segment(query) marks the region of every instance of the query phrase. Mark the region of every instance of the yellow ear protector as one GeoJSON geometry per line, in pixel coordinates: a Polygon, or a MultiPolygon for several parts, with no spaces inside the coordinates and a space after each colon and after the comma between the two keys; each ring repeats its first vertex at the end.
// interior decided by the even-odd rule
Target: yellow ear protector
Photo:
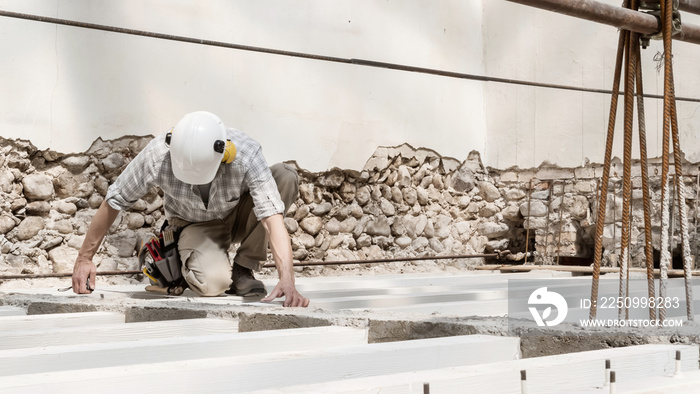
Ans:
{"type": "MultiPolygon", "coordinates": [[[[237,150],[235,146],[231,140],[226,140],[225,142],[221,140],[216,140],[213,147],[214,151],[225,154],[222,159],[222,163],[229,164],[233,162],[237,154],[237,150]]],[[[166,135],[165,140],[166,144],[170,145],[173,129],[171,129],[166,135]]]]}
{"type": "Polygon", "coordinates": [[[225,142],[221,140],[217,140],[214,144],[214,150],[220,153],[223,153],[224,155],[222,159],[222,163],[228,164],[234,161],[237,151],[235,146],[230,139],[225,142]]]}

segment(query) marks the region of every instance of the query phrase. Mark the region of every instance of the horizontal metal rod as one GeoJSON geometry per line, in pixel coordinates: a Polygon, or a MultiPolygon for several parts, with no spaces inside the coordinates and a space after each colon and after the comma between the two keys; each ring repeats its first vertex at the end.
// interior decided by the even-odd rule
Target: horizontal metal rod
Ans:
{"type": "MultiPolygon", "coordinates": [[[[165,34],[82,22],[56,18],[0,10],[0,16],[19,19],[62,25],[95,30],[188,43],[261,53],[323,61],[368,67],[380,68],[469,80],[546,88],[604,94],[612,94],[612,90],[580,87],[567,85],[553,84],[522,80],[487,76],[411,66],[407,65],[352,58],[343,58],[258,47],[165,34]]],[[[676,101],[693,102],[700,102],[700,98],[676,97],[676,101]]],[[[662,99],[661,95],[644,94],[645,98],[662,99]]]]}
{"type": "MultiPolygon", "coordinates": [[[[329,265],[364,264],[399,262],[419,261],[430,260],[462,259],[475,258],[495,258],[499,259],[511,254],[507,251],[499,253],[461,255],[439,256],[406,257],[398,258],[375,259],[359,260],[326,261],[295,262],[293,266],[322,266],[329,265]]],[[[276,267],[273,263],[268,263],[263,265],[263,267],[270,268],[276,267]]]]}
{"type": "MultiPolygon", "coordinates": [[[[593,267],[589,266],[558,266],[554,265],[550,266],[544,265],[516,265],[499,264],[495,265],[485,265],[474,267],[475,270],[486,270],[501,271],[502,273],[513,272],[521,272],[542,270],[557,271],[588,274],[593,272],[593,267]]],[[[620,267],[600,267],[600,273],[616,273],[620,272],[620,267]]],[[[678,277],[682,277],[685,272],[681,269],[669,269],[667,272],[669,276],[678,277]]],[[[646,273],[646,268],[629,268],[628,271],[633,272],[646,273]]],[[[693,276],[700,276],[700,270],[691,271],[693,276]]],[[[660,270],[655,268],[654,272],[656,275],[660,275],[660,270]]]]}
{"type": "MultiPolygon", "coordinates": [[[[298,262],[294,263],[294,266],[321,266],[326,265],[365,264],[418,261],[454,259],[481,258],[492,258],[501,259],[511,254],[508,250],[494,253],[486,254],[455,255],[445,256],[434,256],[408,257],[388,259],[349,260],[343,261],[320,261],[298,262]]],[[[49,273],[47,274],[28,274],[6,275],[0,275],[0,280],[44,278],[52,278],[71,277],[73,273],[49,273]]],[[[139,270],[130,270],[128,271],[97,271],[96,276],[121,275],[131,275],[144,274],[139,270]]],[[[262,266],[270,269],[276,267],[273,263],[267,263],[262,266]]]]}
{"type": "MultiPolygon", "coordinates": [[[[644,34],[653,34],[661,31],[659,18],[649,14],[620,7],[593,0],[508,0],[508,1],[583,19],[616,27],[620,29],[628,30],[644,34]]],[[[682,24],[682,31],[673,37],[675,39],[700,45],[700,28],[694,25],[682,24]]],[[[686,1],[684,5],[686,10],[698,7],[697,2],[686,1]]]]}
{"type": "MultiPolygon", "coordinates": [[[[27,274],[5,275],[0,275],[0,280],[21,279],[48,278],[54,278],[71,277],[73,273],[50,273],[46,274],[27,274]]],[[[139,270],[135,270],[133,271],[99,271],[95,274],[98,276],[104,276],[127,275],[144,274],[139,270]]]]}
{"type": "MultiPolygon", "coordinates": [[[[501,253],[464,255],[444,256],[431,256],[388,259],[359,260],[347,261],[316,261],[295,263],[294,266],[316,266],[331,265],[354,264],[365,264],[430,260],[458,259],[471,258],[501,258],[507,255],[506,251],[501,253]]],[[[504,272],[517,272],[537,270],[546,270],[570,272],[583,273],[592,273],[592,267],[586,266],[555,266],[533,265],[492,264],[473,267],[476,270],[498,270],[504,272]]],[[[0,275],[0,280],[63,277],[71,277],[73,273],[52,273],[50,274],[34,274],[0,275]]],[[[136,270],[131,271],[107,271],[97,272],[97,276],[131,275],[142,274],[142,271],[136,270]]],[[[616,273],[620,271],[620,267],[601,267],[601,273],[616,273]]],[[[668,271],[669,276],[683,276],[683,270],[677,269],[668,271]]],[[[628,268],[632,272],[646,272],[645,268],[628,268]]],[[[692,276],[700,276],[700,270],[692,271],[692,276]]],[[[271,262],[263,266],[269,268],[276,267],[271,262]]],[[[655,274],[659,274],[659,269],[654,269],[655,274]]]]}

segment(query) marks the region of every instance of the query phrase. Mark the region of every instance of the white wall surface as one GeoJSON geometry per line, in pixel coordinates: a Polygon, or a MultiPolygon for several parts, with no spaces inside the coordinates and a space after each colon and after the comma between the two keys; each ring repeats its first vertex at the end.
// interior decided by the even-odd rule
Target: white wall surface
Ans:
{"type": "MultiPolygon", "coordinates": [[[[482,83],[417,74],[182,43],[5,18],[0,23],[0,135],[12,138],[29,138],[36,146],[64,152],[83,152],[95,138],[111,139],[126,135],[160,134],[170,128],[186,112],[203,109],[217,113],[227,125],[243,130],[262,143],[269,162],[296,159],[303,168],[318,171],[333,167],[361,168],[378,146],[407,144],[432,148],[447,156],[465,158],[472,149],[483,151],[485,144],[482,83]]],[[[303,1],[155,0],[1,0],[1,9],[205,39],[346,58],[358,58],[482,74],[481,3],[475,0],[429,1],[337,1],[307,0],[303,1]]]]}
{"type": "MultiPolygon", "coordinates": [[[[318,172],[333,167],[360,169],[378,146],[394,146],[407,143],[462,160],[473,150],[481,151],[484,164],[498,168],[537,166],[545,160],[564,166],[579,166],[587,160],[602,162],[610,95],[482,82],[197,45],[0,17],[0,137],[28,139],[38,147],[68,153],[85,151],[96,138],[111,139],[126,135],[160,134],[170,128],[185,112],[204,109],[217,113],[230,126],[243,130],[262,143],[269,163],[296,159],[303,168],[318,172]]],[[[611,88],[617,29],[499,0],[339,0],[331,2],[319,0],[206,0],[0,0],[0,9],[239,44],[322,55],[373,60],[473,74],[603,89],[611,88]]],[[[700,46],[674,42],[677,95],[698,98],[700,46]]],[[[689,160],[699,161],[700,104],[678,102],[681,140],[689,160]]],[[[660,155],[660,99],[646,101],[650,155],[660,155]]],[[[662,76],[654,71],[653,55],[662,48],[658,41],[643,53],[646,92],[661,94],[662,76]]],[[[616,154],[621,157],[622,128],[619,122],[616,154]]],[[[684,19],[700,25],[697,16],[684,19]]]]}
{"type": "MultiPolygon", "coordinates": [[[[619,31],[612,27],[504,1],[484,1],[483,37],[485,73],[490,76],[597,89],[612,89],[619,31]]],[[[499,169],[516,165],[522,168],[537,167],[544,161],[569,167],[581,166],[587,161],[599,163],[603,162],[610,106],[610,95],[491,83],[484,87],[484,106],[488,137],[485,155],[487,164],[499,169]]],[[[700,98],[700,46],[674,40],[673,45],[676,92],[678,97],[700,98]]],[[[700,162],[700,103],[677,102],[681,145],[687,159],[700,162]]],[[[649,157],[659,157],[661,153],[663,100],[645,99],[648,152],[649,157]]],[[[663,95],[663,71],[657,72],[654,56],[664,51],[660,39],[641,52],[645,94],[663,95]]],[[[621,158],[623,154],[623,99],[619,98],[613,154],[621,158]]],[[[682,22],[700,25],[700,17],[683,12],[682,22]]],[[[635,127],[633,158],[639,158],[638,134],[635,127]]],[[[620,0],[601,0],[606,3],[619,6],[620,0]]]]}

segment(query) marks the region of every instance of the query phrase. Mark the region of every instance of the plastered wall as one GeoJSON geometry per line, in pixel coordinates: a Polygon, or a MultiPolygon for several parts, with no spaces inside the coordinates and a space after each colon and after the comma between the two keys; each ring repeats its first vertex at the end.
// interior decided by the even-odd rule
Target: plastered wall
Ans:
{"type": "MultiPolygon", "coordinates": [[[[41,149],[49,148],[64,153],[85,151],[96,138],[113,139],[126,135],[160,134],[168,129],[186,112],[205,108],[220,115],[228,125],[244,130],[262,143],[269,162],[296,160],[301,167],[317,172],[334,167],[361,169],[377,147],[405,144],[432,149],[442,155],[464,160],[472,149],[481,152],[485,165],[499,168],[539,166],[543,161],[571,167],[602,160],[610,96],[474,81],[159,40],[2,17],[0,21],[0,136],[27,139],[41,149]]],[[[595,88],[610,89],[618,32],[613,28],[502,1],[454,0],[281,1],[179,0],[0,0],[0,9],[232,43],[346,58],[357,58],[474,74],[595,88]]],[[[678,96],[697,97],[700,78],[695,66],[700,58],[700,47],[676,42],[674,59],[678,96]]],[[[700,161],[697,137],[700,120],[699,103],[678,103],[682,144],[690,161],[700,161]]],[[[660,155],[660,100],[647,100],[650,155],[660,155]]],[[[655,42],[643,53],[647,93],[661,93],[661,76],[652,68],[661,43],[655,42]]],[[[617,138],[616,155],[621,155],[621,137],[617,138]]],[[[699,23],[692,15],[686,21],[699,23]]]]}
{"type": "MultiPolygon", "coordinates": [[[[484,1],[483,28],[485,74],[493,76],[596,89],[612,89],[619,30],[612,27],[504,1],[484,1]]],[[[611,95],[490,83],[484,87],[484,114],[489,135],[485,155],[488,164],[499,169],[518,164],[522,168],[538,166],[544,161],[568,167],[580,166],[589,161],[599,163],[603,161],[611,95]]],[[[674,40],[674,66],[677,97],[699,98],[700,74],[697,67],[700,56],[700,46],[674,40]]],[[[693,162],[699,161],[700,103],[677,101],[681,143],[687,159],[693,162]]],[[[651,41],[650,46],[641,52],[645,94],[663,95],[663,72],[656,69],[663,65],[654,59],[664,53],[661,40],[651,41]]],[[[661,156],[662,117],[663,102],[657,99],[645,99],[648,153],[652,158],[661,156]]],[[[622,158],[623,102],[621,97],[618,106],[614,154],[622,158]]],[[[700,25],[700,17],[683,12],[682,22],[700,25]]],[[[636,126],[632,157],[640,157],[636,126]]],[[[619,1],[603,0],[607,4],[620,5],[619,1]]]]}

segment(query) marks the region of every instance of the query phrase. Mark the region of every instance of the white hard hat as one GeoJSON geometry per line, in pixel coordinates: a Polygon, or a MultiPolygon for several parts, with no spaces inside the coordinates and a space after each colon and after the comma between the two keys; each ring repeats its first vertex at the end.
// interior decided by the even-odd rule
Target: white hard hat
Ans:
{"type": "Polygon", "coordinates": [[[226,143],[226,129],[220,118],[213,114],[205,111],[200,111],[187,114],[176,125],[171,132],[169,145],[173,172],[176,178],[185,183],[197,185],[210,183],[214,178],[222,161],[224,154],[224,147],[226,143]]]}

